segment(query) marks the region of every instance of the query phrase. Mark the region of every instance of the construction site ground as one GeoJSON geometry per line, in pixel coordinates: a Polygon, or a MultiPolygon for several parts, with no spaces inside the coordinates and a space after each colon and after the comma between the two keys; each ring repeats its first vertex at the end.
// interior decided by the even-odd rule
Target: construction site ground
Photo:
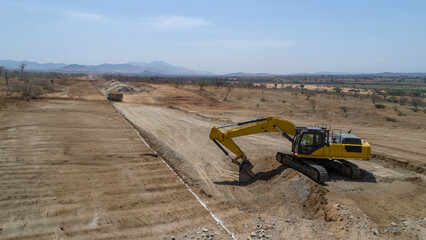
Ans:
{"type": "MultiPolygon", "coordinates": [[[[70,82],[56,87],[55,92],[46,94],[43,99],[28,102],[3,98],[0,107],[0,192],[0,239],[169,239],[173,237],[179,239],[313,239],[425,239],[426,233],[426,158],[424,124],[422,115],[407,116],[406,125],[400,126],[379,122],[377,114],[356,117],[356,103],[348,102],[351,116],[341,116],[328,109],[329,115],[322,117],[304,111],[300,96],[284,96],[276,99],[274,90],[232,89],[227,102],[223,100],[227,89],[211,87],[201,91],[198,86],[162,84],[147,86],[138,85],[136,92],[125,94],[122,103],[109,103],[104,94],[107,84],[102,80],[90,79],[70,82]],[[361,169],[361,179],[352,180],[331,172],[330,180],[321,185],[275,161],[276,151],[290,151],[290,143],[278,134],[263,134],[238,138],[236,141],[250,158],[257,176],[252,182],[244,183],[238,182],[238,169],[208,138],[211,127],[238,121],[256,118],[261,116],[273,116],[285,118],[300,126],[321,122],[331,123],[333,127],[349,130],[371,143],[373,156],[370,161],[354,161],[361,169]],[[149,144],[148,148],[138,134],[149,144]]],[[[320,98],[316,101],[335,101],[320,98]]]]}

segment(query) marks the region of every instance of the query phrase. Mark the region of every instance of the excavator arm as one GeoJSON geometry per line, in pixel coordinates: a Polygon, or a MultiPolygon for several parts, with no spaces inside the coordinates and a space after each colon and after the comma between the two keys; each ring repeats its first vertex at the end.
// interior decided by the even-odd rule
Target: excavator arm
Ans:
{"type": "Polygon", "coordinates": [[[285,119],[270,117],[263,117],[256,119],[217,127],[213,127],[210,133],[210,139],[230,158],[232,162],[240,166],[240,173],[243,169],[250,177],[254,177],[254,173],[251,171],[252,165],[247,157],[239,147],[233,140],[233,138],[243,136],[266,132],[279,132],[290,141],[293,142],[293,137],[296,133],[296,125],[285,119]],[[228,149],[236,155],[236,157],[231,157],[224,147],[228,149]],[[241,162],[237,161],[241,158],[241,162]]]}

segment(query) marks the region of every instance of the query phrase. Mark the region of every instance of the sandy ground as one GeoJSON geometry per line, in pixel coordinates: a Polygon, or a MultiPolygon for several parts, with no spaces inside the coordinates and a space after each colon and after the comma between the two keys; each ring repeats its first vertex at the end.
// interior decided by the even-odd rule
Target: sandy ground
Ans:
{"type": "MultiPolygon", "coordinates": [[[[55,87],[55,92],[44,95],[44,100],[26,102],[9,100],[0,102],[0,239],[170,239],[172,235],[178,239],[231,239],[224,226],[239,239],[426,239],[426,221],[425,137],[422,125],[417,120],[422,118],[421,112],[400,120],[405,126],[395,126],[391,123],[380,124],[373,121],[392,111],[365,116],[365,122],[355,117],[340,116],[330,110],[324,118],[338,128],[349,129],[370,142],[374,154],[371,161],[354,161],[362,170],[361,179],[351,180],[331,172],[329,181],[322,185],[318,185],[303,175],[274,161],[276,151],[289,150],[290,144],[283,137],[272,134],[242,137],[237,141],[255,165],[257,180],[248,184],[238,182],[238,170],[208,138],[210,127],[261,116],[284,116],[299,125],[308,125],[319,118],[301,110],[300,97],[285,96],[286,102],[276,101],[272,95],[265,95],[267,100],[259,102],[260,97],[249,90],[240,90],[224,103],[221,91],[200,91],[195,87],[177,88],[173,85],[155,85],[147,91],[125,95],[123,103],[109,104],[102,93],[102,84],[94,84],[100,80],[87,78],[55,87]],[[219,225],[179,178],[185,181],[202,202],[224,225],[219,225]],[[129,122],[134,126],[159,155],[145,145],[129,122]],[[163,159],[172,167],[174,172],[161,160],[163,159]]],[[[348,113],[356,113],[355,102],[348,113]]]]}
{"type": "MultiPolygon", "coordinates": [[[[213,234],[218,238],[230,238],[178,178],[161,160],[156,154],[141,141],[137,133],[122,116],[121,117],[107,101],[68,100],[44,100],[9,104],[0,113],[0,239],[161,239],[173,236],[201,236],[201,232],[208,235],[213,234]]],[[[90,88],[91,84],[85,84],[85,88],[90,88]]]]}
{"type": "MultiPolygon", "coordinates": [[[[416,136],[419,132],[402,137],[397,130],[391,133],[399,136],[392,141],[388,141],[392,136],[372,127],[364,128],[355,125],[354,131],[359,135],[374,143],[383,144],[382,148],[374,149],[374,158],[370,161],[355,161],[362,169],[361,179],[354,181],[332,173],[328,182],[320,186],[303,176],[274,162],[275,152],[282,150],[289,150],[290,144],[280,136],[260,135],[240,138],[237,142],[251,159],[261,180],[244,186],[237,182],[238,176],[237,169],[208,138],[211,127],[228,123],[231,119],[207,111],[210,107],[219,111],[217,101],[207,98],[202,101],[197,100],[203,97],[193,92],[160,85],[153,92],[129,96],[126,103],[116,103],[115,107],[137,126],[150,141],[171,163],[175,168],[201,189],[214,200],[219,200],[247,214],[253,219],[259,214],[277,224],[284,218],[296,218],[299,225],[291,227],[285,224],[276,227],[287,228],[285,232],[271,234],[273,238],[294,238],[302,235],[327,239],[331,237],[344,238],[375,238],[374,229],[380,229],[380,237],[417,238],[421,239],[425,233],[423,219],[426,215],[425,196],[425,175],[416,173],[416,167],[398,166],[398,163],[423,161],[424,150],[420,148],[423,135],[416,136]],[[395,159],[390,160],[382,155],[380,151],[388,152],[395,146],[399,146],[391,151],[401,153],[398,149],[402,148],[411,153],[405,160],[394,154],[395,159]],[[402,227],[395,233],[389,233],[396,226],[402,227]],[[343,214],[342,207],[348,211],[347,215],[343,214]],[[336,212],[333,206],[338,206],[340,212],[336,212]],[[172,100],[166,101],[168,93],[172,100]]],[[[225,223],[240,236],[249,235],[253,230],[247,218],[239,221],[225,214],[225,223]],[[247,224],[248,228],[240,227],[247,224]]],[[[341,123],[337,126],[347,129],[352,127],[341,123]]],[[[220,205],[214,207],[218,212],[223,212],[220,205]]],[[[241,120],[237,111],[235,120],[241,120]]],[[[227,105],[223,110],[229,110],[227,105]]]]}
{"type": "MultiPolygon", "coordinates": [[[[317,109],[316,116],[304,109],[310,109],[308,104],[304,97],[291,95],[270,90],[261,95],[249,89],[236,89],[232,90],[227,102],[222,101],[223,95],[211,95],[212,91],[220,92],[226,90],[197,91],[197,87],[177,88],[172,85],[154,85],[154,91],[124,96],[125,102],[145,105],[170,107],[180,109],[190,113],[196,114],[228,123],[253,119],[262,116],[273,116],[285,118],[300,126],[310,126],[319,122],[331,123],[333,129],[341,129],[347,132],[350,128],[353,132],[374,145],[373,152],[385,161],[397,162],[400,166],[420,173],[426,173],[426,139],[424,113],[409,113],[413,116],[399,118],[397,124],[383,121],[384,116],[395,114],[389,105],[387,110],[378,110],[368,101],[358,102],[349,100],[333,99],[316,99],[317,105],[323,104],[328,105],[330,109],[317,109]],[[342,103],[349,107],[347,117],[343,117],[343,113],[335,112],[342,103]],[[328,115],[318,116],[318,112],[326,111],[328,115]],[[259,101],[262,95],[267,102],[259,101]],[[235,95],[242,99],[238,100],[235,95]],[[282,101],[286,101],[283,105],[282,101]]],[[[410,108],[406,106],[400,111],[405,111],[410,108]]]]}

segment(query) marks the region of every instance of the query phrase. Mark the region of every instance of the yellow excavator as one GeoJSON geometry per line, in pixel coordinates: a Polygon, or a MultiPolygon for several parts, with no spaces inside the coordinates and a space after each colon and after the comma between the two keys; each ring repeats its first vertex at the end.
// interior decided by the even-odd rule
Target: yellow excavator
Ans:
{"type": "Polygon", "coordinates": [[[349,178],[358,178],[360,173],[358,166],[346,160],[366,160],[370,159],[371,151],[370,145],[365,141],[351,133],[351,129],[348,133],[342,133],[342,130],[338,129],[331,130],[331,125],[327,124],[317,124],[313,127],[296,127],[296,125],[285,119],[273,117],[263,117],[256,119],[217,127],[213,127],[210,133],[210,138],[231,160],[240,167],[240,181],[249,181],[256,177],[252,170],[253,166],[247,157],[232,138],[266,132],[278,132],[292,143],[291,152],[279,152],[275,155],[277,161],[294,169],[306,175],[318,183],[322,183],[328,180],[328,174],[326,168],[330,168],[349,178]],[[237,156],[233,158],[225,149],[224,146],[237,156]]]}

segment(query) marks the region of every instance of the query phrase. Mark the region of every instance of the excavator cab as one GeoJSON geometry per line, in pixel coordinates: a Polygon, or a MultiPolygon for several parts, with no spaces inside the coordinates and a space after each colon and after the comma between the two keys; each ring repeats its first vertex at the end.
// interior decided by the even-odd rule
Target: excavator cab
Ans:
{"type": "Polygon", "coordinates": [[[292,144],[292,152],[305,155],[309,155],[321,148],[325,145],[328,145],[329,134],[329,130],[324,128],[316,127],[296,127],[296,134],[294,137],[292,144]]]}

